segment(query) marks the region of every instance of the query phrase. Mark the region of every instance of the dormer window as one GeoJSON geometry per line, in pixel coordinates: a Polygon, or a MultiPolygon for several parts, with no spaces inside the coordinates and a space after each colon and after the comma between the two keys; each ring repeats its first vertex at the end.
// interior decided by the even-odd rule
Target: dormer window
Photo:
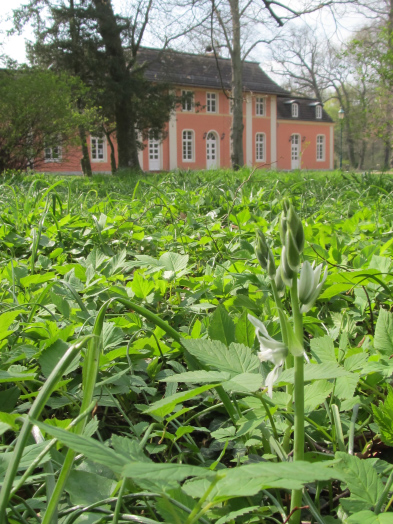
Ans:
{"type": "Polygon", "coordinates": [[[321,119],[322,117],[322,107],[321,105],[317,105],[316,108],[316,117],[317,119],[321,119]]]}
{"type": "Polygon", "coordinates": [[[299,107],[297,103],[293,103],[292,106],[292,113],[291,113],[293,118],[297,118],[299,115],[299,107]]]}

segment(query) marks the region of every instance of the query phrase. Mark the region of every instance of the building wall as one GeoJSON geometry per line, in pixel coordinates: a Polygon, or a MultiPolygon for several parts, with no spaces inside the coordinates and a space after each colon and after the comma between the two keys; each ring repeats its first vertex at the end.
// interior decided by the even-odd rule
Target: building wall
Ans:
{"type": "MultiPolygon", "coordinates": [[[[244,125],[243,144],[245,165],[287,170],[292,169],[291,160],[291,136],[296,133],[300,135],[300,168],[305,169],[333,169],[333,124],[322,122],[310,122],[295,120],[277,120],[277,96],[247,93],[243,102],[244,125]],[[325,135],[325,155],[323,161],[317,161],[317,135],[325,135]],[[264,136],[263,159],[257,157],[257,135],[264,136]],[[262,116],[257,114],[257,98],[264,98],[264,112],[262,116]]],[[[159,164],[152,168],[149,158],[149,141],[144,141],[144,148],[138,156],[143,171],[166,171],[177,168],[194,170],[207,169],[207,135],[212,131],[217,135],[217,167],[227,168],[231,166],[231,126],[230,99],[220,90],[196,88],[185,88],[194,93],[194,108],[190,111],[183,111],[180,105],[172,115],[165,129],[165,137],[159,146],[159,164]],[[192,131],[193,141],[193,156],[191,160],[183,158],[183,133],[187,130],[192,131]],[[215,93],[218,104],[215,113],[208,113],[207,108],[207,93],[215,93]]],[[[81,173],[81,152],[76,147],[63,148],[61,161],[52,162],[42,161],[36,167],[37,171],[67,173],[81,173]]],[[[102,160],[90,160],[93,172],[110,172],[110,147],[105,139],[104,156],[102,160]]],[[[181,96],[181,88],[177,88],[176,94],[181,96]]],[[[92,138],[88,137],[88,144],[91,151],[90,142],[92,138]]],[[[116,158],[117,149],[115,142],[116,158]]]]}
{"type": "Polygon", "coordinates": [[[317,169],[326,170],[333,169],[332,161],[333,157],[333,143],[331,129],[333,129],[333,124],[324,122],[305,122],[289,120],[279,120],[277,127],[277,158],[278,169],[284,170],[288,170],[292,169],[291,162],[291,138],[294,133],[300,135],[300,148],[301,152],[300,169],[317,169]],[[317,135],[321,135],[325,137],[325,153],[323,161],[317,160],[317,135]]]}

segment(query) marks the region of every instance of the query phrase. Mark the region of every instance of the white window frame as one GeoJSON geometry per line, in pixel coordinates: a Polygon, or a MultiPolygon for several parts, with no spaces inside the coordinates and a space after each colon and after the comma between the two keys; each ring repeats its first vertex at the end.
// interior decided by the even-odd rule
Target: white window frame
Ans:
{"type": "MultiPolygon", "coordinates": [[[[97,136],[91,136],[90,139],[90,156],[91,162],[96,163],[105,163],[107,160],[107,150],[106,137],[104,136],[101,137],[97,136]],[[96,141],[97,139],[97,141],[102,140],[103,150],[103,158],[101,158],[93,157],[93,142],[96,141]]],[[[98,151],[97,144],[96,147],[96,151],[98,151]]]]}
{"type": "Polygon", "coordinates": [[[218,113],[218,98],[217,93],[211,92],[207,92],[206,95],[206,112],[211,113],[218,113]],[[212,108],[214,102],[214,111],[212,108]]]}
{"type": "Polygon", "coordinates": [[[299,116],[299,105],[296,103],[292,103],[291,110],[291,114],[293,118],[298,118],[299,116]]]}
{"type": "Polygon", "coordinates": [[[256,162],[265,162],[266,160],[266,135],[267,134],[258,132],[255,136],[255,158],[256,162]],[[260,156],[259,155],[259,151],[260,137],[262,137],[262,141],[263,153],[262,157],[260,156]]]}
{"type": "Polygon", "coordinates": [[[182,161],[185,162],[195,162],[195,133],[193,130],[189,129],[184,129],[182,132],[182,161]],[[188,158],[188,145],[191,144],[191,158],[188,158]],[[191,133],[191,136],[187,135],[185,138],[185,133],[191,133]],[[186,147],[186,156],[185,153],[185,145],[186,147]]]}
{"type": "Polygon", "coordinates": [[[182,111],[185,112],[193,112],[194,110],[194,92],[190,90],[183,90],[181,91],[182,97],[187,97],[185,96],[191,95],[189,99],[185,100],[182,101],[182,111]]]}
{"type": "Polygon", "coordinates": [[[325,135],[319,134],[316,139],[316,160],[320,162],[321,162],[325,161],[326,157],[326,137],[325,135]]]}
{"type": "Polygon", "coordinates": [[[316,109],[316,119],[322,119],[322,107],[321,105],[317,105],[315,109],[316,109]]]}
{"type": "Polygon", "coordinates": [[[255,112],[256,116],[265,116],[266,112],[266,98],[264,97],[256,97],[255,106],[255,112]]]}
{"type": "Polygon", "coordinates": [[[44,152],[44,162],[47,163],[56,163],[61,162],[62,158],[62,147],[60,146],[56,146],[52,147],[45,147],[44,152]],[[58,152],[57,158],[53,158],[53,152],[56,148],[58,152]]]}

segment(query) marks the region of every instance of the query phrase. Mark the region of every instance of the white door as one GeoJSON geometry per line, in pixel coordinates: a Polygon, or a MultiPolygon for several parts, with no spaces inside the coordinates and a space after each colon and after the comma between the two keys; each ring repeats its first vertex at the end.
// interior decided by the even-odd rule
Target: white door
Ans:
{"type": "Polygon", "coordinates": [[[218,158],[218,154],[217,135],[213,132],[209,132],[206,139],[206,165],[207,169],[213,169],[219,166],[218,158]]]}
{"type": "Polygon", "coordinates": [[[161,169],[160,154],[160,144],[158,140],[153,139],[149,139],[149,171],[158,171],[161,169]]]}
{"type": "Polygon", "coordinates": [[[301,165],[300,164],[300,135],[296,134],[292,134],[291,145],[291,169],[300,169],[301,165]]]}

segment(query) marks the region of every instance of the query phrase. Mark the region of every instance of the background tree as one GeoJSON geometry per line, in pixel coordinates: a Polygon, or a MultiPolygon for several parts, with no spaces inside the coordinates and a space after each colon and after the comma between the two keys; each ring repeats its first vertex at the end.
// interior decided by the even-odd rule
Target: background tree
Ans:
{"type": "MultiPolygon", "coordinates": [[[[101,108],[102,119],[105,123],[101,128],[101,133],[107,135],[112,151],[112,165],[114,170],[114,160],[112,134],[116,134],[119,168],[139,169],[138,152],[139,144],[138,133],[146,135],[148,129],[157,137],[162,134],[170,112],[176,101],[175,97],[169,94],[167,84],[153,85],[144,79],[144,70],[147,65],[138,61],[138,52],[149,21],[154,0],[134,2],[128,17],[116,15],[110,0],[69,0],[60,3],[55,0],[32,0],[21,9],[15,12],[16,26],[21,27],[29,21],[33,21],[37,40],[29,49],[30,60],[42,67],[51,67],[58,71],[67,71],[77,76],[88,85],[97,107],[101,108]]],[[[85,135],[81,134],[81,143],[86,144],[85,135]]],[[[83,157],[88,161],[87,146],[83,157]]]]}
{"type": "Polygon", "coordinates": [[[75,140],[79,125],[90,125],[97,117],[94,110],[86,107],[85,113],[81,113],[76,106],[75,100],[83,98],[87,91],[77,79],[57,75],[50,71],[23,68],[19,70],[3,70],[0,75],[0,171],[7,169],[27,169],[44,160],[44,152],[46,148],[57,148],[75,140]]]}

